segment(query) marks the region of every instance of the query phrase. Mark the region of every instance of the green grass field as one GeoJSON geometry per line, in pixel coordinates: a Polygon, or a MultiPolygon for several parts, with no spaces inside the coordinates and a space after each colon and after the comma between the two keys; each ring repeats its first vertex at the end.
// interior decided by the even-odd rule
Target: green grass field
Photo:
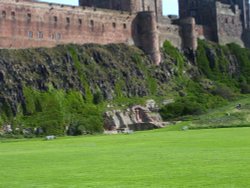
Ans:
{"type": "Polygon", "coordinates": [[[0,144],[0,188],[61,188],[65,187],[72,188],[98,187],[103,188],[125,188],[129,187],[133,188],[140,187],[144,188],[149,187],[156,188],[179,187],[210,187],[229,188],[250,187],[250,128],[220,129],[185,131],[171,131],[167,128],[163,129],[145,132],[139,132],[129,135],[96,136],[80,137],[66,137],[51,141],[44,141],[40,139],[15,141],[6,140],[2,140],[0,144]]]}

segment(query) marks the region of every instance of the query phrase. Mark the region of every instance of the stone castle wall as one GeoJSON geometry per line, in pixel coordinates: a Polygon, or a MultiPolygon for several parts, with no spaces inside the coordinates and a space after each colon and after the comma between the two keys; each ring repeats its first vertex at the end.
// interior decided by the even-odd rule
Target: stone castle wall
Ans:
{"type": "Polygon", "coordinates": [[[125,11],[137,13],[137,12],[146,11],[151,11],[156,12],[156,15],[162,15],[162,0],[79,0],[79,4],[80,6],[84,6],[100,8],[108,9],[125,11]]]}
{"type": "Polygon", "coordinates": [[[155,13],[151,11],[146,11],[142,12],[139,12],[136,19],[137,25],[137,36],[136,36],[138,43],[135,44],[146,52],[146,53],[150,55],[153,61],[157,64],[159,64],[161,60],[160,54],[159,37],[157,26],[156,17],[155,13]]]}
{"type": "Polygon", "coordinates": [[[160,23],[162,22],[158,23],[159,37],[160,46],[163,46],[163,44],[165,41],[166,40],[170,41],[174,47],[181,49],[182,48],[182,44],[181,29],[178,25],[174,25],[168,22],[166,22],[160,23]]]}
{"type": "Polygon", "coordinates": [[[216,18],[217,28],[218,42],[221,44],[225,44],[234,42],[244,47],[244,43],[242,39],[243,31],[243,23],[241,19],[241,11],[238,6],[239,5],[233,5],[235,6],[219,3],[221,2],[216,2],[216,18]]]}
{"type": "Polygon", "coordinates": [[[139,10],[141,6],[140,1],[137,1],[137,3],[132,3],[131,0],[96,0],[79,0],[79,4],[80,6],[93,7],[105,9],[119,10],[123,11],[134,12],[141,11],[139,10]]]}
{"type": "Polygon", "coordinates": [[[68,6],[53,4],[41,3],[24,0],[0,0],[1,5],[0,10],[0,46],[3,48],[23,48],[44,46],[49,47],[54,46],[58,44],[73,43],[81,44],[86,43],[97,43],[101,44],[114,43],[124,43],[133,44],[132,31],[132,24],[136,15],[124,12],[105,10],[97,10],[92,8],[68,6]]]}
{"type": "Polygon", "coordinates": [[[179,9],[180,19],[184,19],[191,16],[195,18],[196,24],[196,29],[197,37],[213,41],[223,45],[230,43],[236,43],[242,46],[249,46],[250,17],[249,6],[249,0],[237,0],[233,1],[229,0],[213,0],[209,1],[205,0],[179,0],[179,9]]]}
{"type": "Polygon", "coordinates": [[[238,43],[242,46],[249,46],[250,36],[249,32],[246,28],[249,21],[246,12],[242,13],[245,9],[239,7],[246,7],[239,3],[234,5],[217,0],[208,1],[202,0],[179,0],[180,14],[180,19],[169,18],[162,15],[162,0],[79,0],[80,6],[70,6],[48,3],[44,3],[33,0],[0,0],[0,48],[7,48],[52,47],[59,44],[64,44],[73,43],[77,44],[92,43],[104,44],[115,43],[125,43],[131,45],[135,45],[145,51],[156,64],[160,63],[160,46],[162,46],[165,40],[169,40],[174,46],[180,49],[185,49],[196,50],[197,46],[197,38],[205,39],[217,42],[221,44],[226,44],[232,42],[238,43]]]}

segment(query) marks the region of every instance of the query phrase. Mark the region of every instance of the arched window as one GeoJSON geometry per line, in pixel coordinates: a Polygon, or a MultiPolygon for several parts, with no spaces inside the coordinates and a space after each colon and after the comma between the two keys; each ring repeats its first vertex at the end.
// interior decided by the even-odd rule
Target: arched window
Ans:
{"type": "Polygon", "coordinates": [[[53,19],[54,23],[57,23],[58,21],[58,20],[57,16],[54,16],[53,19]]]}
{"type": "Polygon", "coordinates": [[[4,18],[5,19],[7,14],[6,11],[2,11],[2,18],[4,18]]]}
{"type": "Polygon", "coordinates": [[[11,17],[14,21],[15,17],[15,12],[13,10],[11,13],[11,17]]]}
{"type": "Polygon", "coordinates": [[[228,18],[225,18],[225,22],[227,25],[228,21],[228,18]]]}
{"type": "Polygon", "coordinates": [[[78,24],[81,25],[82,25],[82,19],[78,19],[78,24]]]}
{"type": "Polygon", "coordinates": [[[102,31],[104,34],[105,31],[105,27],[103,23],[102,25],[102,31]]]}
{"type": "Polygon", "coordinates": [[[94,31],[94,21],[92,20],[90,20],[90,25],[91,31],[94,31]]]}
{"type": "Polygon", "coordinates": [[[30,13],[27,13],[27,21],[30,22],[31,21],[31,17],[32,17],[30,13]]]}
{"type": "Polygon", "coordinates": [[[66,17],[66,23],[69,24],[70,24],[70,18],[68,17],[66,17]]]}
{"type": "Polygon", "coordinates": [[[124,23],[123,26],[124,29],[128,28],[127,27],[126,23],[124,23]]]}

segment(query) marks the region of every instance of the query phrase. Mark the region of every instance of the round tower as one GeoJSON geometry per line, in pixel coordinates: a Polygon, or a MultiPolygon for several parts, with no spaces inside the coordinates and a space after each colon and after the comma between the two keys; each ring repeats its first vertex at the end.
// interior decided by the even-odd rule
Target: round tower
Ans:
{"type": "Polygon", "coordinates": [[[185,49],[190,49],[195,51],[196,50],[198,45],[197,42],[197,37],[195,29],[196,23],[195,24],[195,19],[192,17],[187,17],[189,18],[181,19],[180,23],[182,27],[182,31],[183,47],[185,49]]]}
{"type": "Polygon", "coordinates": [[[148,54],[151,58],[154,63],[158,65],[160,64],[161,60],[160,48],[159,43],[159,36],[157,26],[156,16],[155,12],[151,11],[145,11],[143,12],[139,12],[137,18],[137,35],[138,39],[139,47],[144,50],[144,52],[148,54]]]}

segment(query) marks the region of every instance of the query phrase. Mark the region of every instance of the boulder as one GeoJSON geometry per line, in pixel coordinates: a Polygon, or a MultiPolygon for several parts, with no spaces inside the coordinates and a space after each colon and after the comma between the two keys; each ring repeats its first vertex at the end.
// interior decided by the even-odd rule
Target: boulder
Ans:
{"type": "Polygon", "coordinates": [[[124,130],[131,130],[135,131],[142,130],[149,130],[157,128],[161,128],[165,126],[167,123],[162,121],[162,119],[160,115],[156,109],[158,108],[156,104],[153,100],[148,100],[146,104],[146,107],[140,105],[136,105],[125,110],[117,110],[107,111],[104,115],[104,126],[105,130],[109,131],[124,130]]]}

